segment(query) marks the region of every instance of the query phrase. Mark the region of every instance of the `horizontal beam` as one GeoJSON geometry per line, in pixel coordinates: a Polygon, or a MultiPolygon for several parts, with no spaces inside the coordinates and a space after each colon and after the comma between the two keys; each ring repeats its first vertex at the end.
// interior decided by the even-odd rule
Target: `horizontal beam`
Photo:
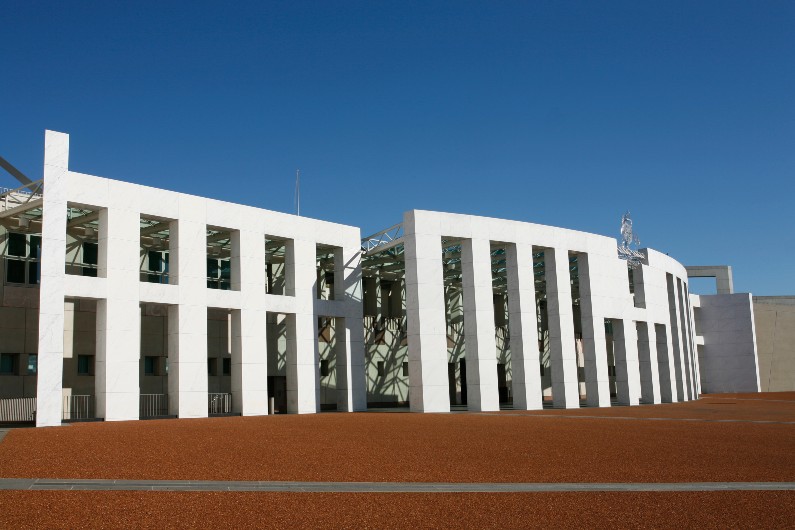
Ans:
{"type": "Polygon", "coordinates": [[[43,198],[39,198],[37,199],[33,199],[21,205],[11,208],[0,213],[0,218],[5,218],[14,216],[39,207],[43,204],[43,198]]]}

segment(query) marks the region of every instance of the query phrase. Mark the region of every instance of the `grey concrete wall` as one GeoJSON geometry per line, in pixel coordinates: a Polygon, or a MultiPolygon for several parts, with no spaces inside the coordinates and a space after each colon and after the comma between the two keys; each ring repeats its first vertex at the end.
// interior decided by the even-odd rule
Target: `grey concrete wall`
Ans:
{"type": "Polygon", "coordinates": [[[703,344],[698,348],[702,393],[739,392],[758,392],[760,387],[752,299],[749,293],[738,294],[700,295],[700,307],[695,310],[698,333],[703,337],[703,344]]]}
{"type": "Polygon", "coordinates": [[[791,391],[795,390],[795,297],[754,297],[754,313],[759,361],[760,384],[762,392],[791,391]]]}

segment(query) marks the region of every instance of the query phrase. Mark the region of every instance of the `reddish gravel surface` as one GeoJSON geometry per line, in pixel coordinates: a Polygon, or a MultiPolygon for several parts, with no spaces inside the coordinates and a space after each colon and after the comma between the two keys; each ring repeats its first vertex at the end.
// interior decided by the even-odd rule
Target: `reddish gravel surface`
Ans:
{"type": "Polygon", "coordinates": [[[298,415],[76,424],[65,427],[13,430],[0,445],[0,477],[66,478],[237,480],[474,482],[678,482],[701,481],[795,481],[795,423],[777,423],[569,418],[562,415],[704,418],[712,420],[745,418],[766,421],[795,422],[795,393],[776,396],[777,400],[741,399],[719,396],[682,404],[608,409],[550,410],[533,413],[457,414],[415,414],[387,413],[298,415]]]}
{"type": "MultiPolygon", "coordinates": [[[[424,414],[377,413],[72,424],[67,427],[12,430],[0,444],[0,477],[235,480],[485,482],[684,482],[707,481],[795,481],[795,393],[708,396],[696,402],[656,406],[477,414],[424,414]]],[[[795,526],[795,492],[682,492],[411,494],[184,492],[115,492],[0,491],[0,528],[27,527],[64,528],[97,527],[354,527],[359,528],[432,527],[619,527],[790,528],[795,526]]]]}
{"type": "Polygon", "coordinates": [[[423,494],[243,493],[49,492],[0,492],[0,528],[148,528],[155,529],[181,527],[202,528],[448,528],[599,528],[608,527],[631,528],[791,528],[795,515],[795,492],[619,493],[539,493],[423,494]]]}

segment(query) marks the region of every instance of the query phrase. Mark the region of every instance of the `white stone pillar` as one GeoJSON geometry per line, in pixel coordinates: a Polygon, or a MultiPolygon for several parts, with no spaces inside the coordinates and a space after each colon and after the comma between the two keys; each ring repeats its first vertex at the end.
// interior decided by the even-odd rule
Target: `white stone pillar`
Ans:
{"type": "Polygon", "coordinates": [[[604,317],[594,313],[594,280],[592,272],[592,263],[594,259],[586,253],[579,253],[578,258],[578,266],[582,336],[584,352],[584,368],[586,391],[586,402],[589,406],[598,407],[607,407],[611,406],[610,395],[606,340],[604,325],[604,317]]]}
{"type": "Polygon", "coordinates": [[[243,230],[232,232],[232,252],[231,256],[232,274],[232,289],[241,291],[241,309],[232,311],[231,334],[231,387],[233,411],[245,416],[264,415],[268,413],[267,366],[267,316],[264,298],[265,294],[266,272],[264,241],[262,235],[254,231],[243,230]]]}
{"type": "Polygon", "coordinates": [[[170,272],[179,288],[178,304],[169,306],[168,313],[168,349],[169,367],[168,380],[170,413],[182,418],[208,417],[207,328],[207,232],[206,217],[203,199],[180,194],[179,203],[179,220],[170,223],[170,272]]]}
{"type": "Polygon", "coordinates": [[[110,207],[99,211],[99,233],[98,276],[105,278],[107,289],[107,299],[97,301],[97,312],[95,373],[96,415],[108,421],[139,419],[140,375],[140,312],[139,295],[140,273],[139,259],[140,251],[140,212],[129,207],[138,202],[131,199],[131,185],[112,182],[109,186],[110,207]]]}
{"type": "Polygon", "coordinates": [[[676,278],[676,292],[678,307],[677,315],[679,328],[681,349],[680,349],[682,372],[682,380],[685,400],[692,400],[692,395],[690,365],[690,357],[686,319],[686,313],[687,309],[683,299],[682,286],[682,279],[676,278]]]}
{"type": "Polygon", "coordinates": [[[637,341],[637,333],[634,321],[630,320],[613,319],[614,350],[616,366],[616,387],[618,403],[622,405],[638,405],[640,396],[640,384],[637,341]]]}
{"type": "Polygon", "coordinates": [[[448,412],[450,408],[448,379],[447,346],[441,242],[440,234],[424,227],[415,227],[414,212],[408,212],[404,222],[404,246],[406,289],[406,303],[409,368],[409,389],[410,409],[415,412],[448,412]]]}
{"type": "Polygon", "coordinates": [[[337,299],[345,303],[347,318],[336,318],[336,325],[335,329],[336,339],[337,411],[357,411],[366,410],[367,391],[365,369],[363,324],[363,294],[361,274],[361,252],[359,247],[338,248],[335,254],[335,289],[339,286],[337,299]]]}
{"type": "Polygon", "coordinates": [[[685,299],[687,300],[688,311],[689,335],[691,347],[692,357],[693,382],[694,388],[693,390],[696,400],[701,393],[700,367],[699,362],[698,348],[695,342],[696,331],[695,330],[695,321],[694,310],[687,285],[685,285],[684,288],[685,299]]]}
{"type": "Polygon", "coordinates": [[[673,371],[672,359],[671,355],[672,347],[672,342],[666,325],[662,324],[654,324],[656,339],[656,347],[660,394],[661,402],[666,403],[670,403],[674,401],[674,396],[676,392],[675,377],[672,377],[673,371]]]}
{"type": "Polygon", "coordinates": [[[672,347],[670,351],[673,370],[670,372],[674,375],[675,385],[675,390],[673,399],[675,402],[687,400],[684,389],[683,378],[683,369],[681,351],[681,339],[678,313],[679,315],[679,303],[678,296],[676,296],[675,281],[671,274],[666,275],[667,284],[670,325],[669,329],[672,347]]]}
{"type": "Polygon", "coordinates": [[[573,317],[568,250],[559,248],[551,248],[544,251],[548,323],[550,348],[550,362],[553,402],[554,408],[579,408],[579,395],[573,317]]]}
{"type": "Polygon", "coordinates": [[[296,304],[296,313],[287,316],[287,361],[286,365],[287,379],[287,409],[289,413],[314,413],[319,411],[318,327],[317,318],[314,312],[314,302],[317,297],[317,286],[316,245],[314,241],[296,239],[287,243],[286,254],[287,265],[294,270],[292,292],[295,292],[296,304]]]}
{"type": "Polygon", "coordinates": [[[507,244],[506,249],[508,305],[513,397],[513,405],[516,410],[537,410],[542,408],[542,392],[539,365],[538,341],[532,245],[524,244],[507,244]]]}
{"type": "Polygon", "coordinates": [[[638,334],[638,353],[641,389],[641,397],[646,404],[650,403],[657,404],[661,403],[661,398],[658,367],[656,334],[653,323],[638,322],[637,326],[638,334]]]}
{"type": "Polygon", "coordinates": [[[63,392],[62,388],[64,345],[64,282],[66,253],[67,195],[67,180],[69,149],[69,135],[48,130],[45,134],[43,215],[42,222],[42,234],[38,343],[37,403],[36,426],[53,426],[62,424],[63,392]]]}
{"type": "Polygon", "coordinates": [[[467,239],[462,241],[461,259],[464,319],[465,351],[467,362],[467,372],[466,376],[468,409],[472,411],[488,411],[499,410],[494,310],[490,248],[490,241],[485,239],[467,239]]]}

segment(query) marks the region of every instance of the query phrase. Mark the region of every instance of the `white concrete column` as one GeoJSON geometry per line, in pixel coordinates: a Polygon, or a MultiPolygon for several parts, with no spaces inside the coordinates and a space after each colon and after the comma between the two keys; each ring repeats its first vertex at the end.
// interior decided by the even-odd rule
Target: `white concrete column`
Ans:
{"type": "Polygon", "coordinates": [[[592,272],[594,259],[586,253],[579,253],[578,258],[578,266],[582,336],[584,352],[584,367],[586,390],[586,402],[589,406],[600,407],[607,407],[611,406],[607,356],[606,340],[603,315],[595,314],[594,276],[592,272]]]}
{"type": "Polygon", "coordinates": [[[697,399],[701,393],[701,381],[698,348],[695,342],[696,333],[695,326],[695,320],[694,309],[687,285],[685,285],[685,297],[688,303],[689,332],[692,356],[692,361],[694,380],[694,394],[697,399]]]}
{"type": "Polygon", "coordinates": [[[507,244],[506,249],[508,305],[513,397],[513,405],[516,410],[537,410],[542,408],[542,392],[539,368],[539,358],[534,275],[533,270],[533,252],[531,244],[507,244]]]}
{"type": "Polygon", "coordinates": [[[671,339],[672,347],[670,350],[673,369],[670,373],[674,374],[675,382],[675,391],[673,399],[676,402],[687,400],[684,388],[683,377],[683,366],[681,352],[681,338],[679,320],[679,300],[676,294],[675,281],[671,274],[666,275],[668,295],[668,301],[670,324],[669,330],[671,339]]]}
{"type": "Polygon", "coordinates": [[[203,199],[180,194],[179,203],[179,219],[170,223],[170,270],[179,287],[179,304],[168,306],[168,348],[169,366],[168,381],[170,414],[175,414],[182,418],[208,417],[207,330],[207,232],[205,208],[203,199]]]}
{"type": "Polygon", "coordinates": [[[108,421],[138,419],[140,387],[139,375],[140,355],[140,314],[139,295],[140,273],[139,259],[140,251],[140,213],[128,207],[138,202],[131,199],[133,185],[113,182],[109,185],[110,207],[99,211],[99,235],[98,276],[106,278],[107,299],[97,301],[97,312],[95,373],[96,415],[108,421]]]}
{"type": "Polygon", "coordinates": [[[296,239],[287,243],[286,254],[287,265],[294,270],[294,289],[296,301],[296,313],[287,315],[287,409],[289,413],[316,413],[319,409],[318,327],[317,318],[314,312],[314,302],[317,296],[316,245],[314,241],[296,239]]]}
{"type": "Polygon", "coordinates": [[[266,415],[268,411],[266,312],[264,299],[265,295],[266,272],[264,242],[262,235],[254,231],[243,230],[232,232],[232,289],[241,291],[241,309],[232,311],[231,334],[231,386],[233,411],[245,416],[266,415]]]}
{"type": "Polygon", "coordinates": [[[656,347],[659,383],[661,402],[666,403],[670,403],[674,401],[673,397],[676,392],[675,378],[673,377],[671,352],[672,350],[672,341],[666,325],[662,324],[655,324],[656,347]]]}
{"type": "Polygon", "coordinates": [[[490,248],[490,241],[486,239],[464,239],[462,243],[461,259],[464,319],[465,351],[467,370],[466,376],[468,409],[472,411],[488,411],[499,410],[494,310],[490,248]]]}
{"type": "Polygon", "coordinates": [[[404,231],[406,295],[409,371],[410,376],[409,387],[410,409],[415,412],[446,412],[450,410],[448,378],[447,347],[441,242],[441,235],[427,228],[427,233],[416,233],[417,228],[423,231],[423,227],[415,227],[413,211],[405,216],[404,231]]]}
{"type": "Polygon", "coordinates": [[[63,377],[64,335],[64,283],[66,251],[67,197],[67,180],[69,149],[69,135],[47,130],[45,134],[43,215],[42,222],[42,235],[38,344],[37,403],[36,426],[52,426],[61,424],[63,404],[62,381],[63,377]]]}
{"type": "Polygon", "coordinates": [[[686,399],[693,400],[692,389],[691,369],[690,358],[690,349],[687,325],[687,306],[683,298],[682,283],[681,279],[677,278],[676,285],[679,311],[678,309],[679,326],[681,337],[681,349],[683,372],[683,382],[686,399]]]}
{"type": "Polygon", "coordinates": [[[638,351],[641,391],[641,397],[645,403],[652,403],[657,404],[661,403],[661,398],[658,367],[656,334],[653,323],[637,322],[638,338],[638,351]]]}
{"type": "Polygon", "coordinates": [[[365,368],[363,321],[363,293],[361,275],[361,255],[360,247],[352,247],[340,248],[335,252],[335,290],[339,285],[338,298],[345,304],[347,317],[343,318],[336,318],[336,349],[337,401],[337,411],[355,411],[366,410],[367,390],[365,368]]]}
{"type": "Polygon", "coordinates": [[[633,320],[613,319],[614,350],[616,366],[616,387],[618,403],[622,405],[638,405],[640,396],[640,384],[636,327],[633,320]]]}
{"type": "Polygon", "coordinates": [[[552,248],[544,251],[548,323],[550,348],[550,362],[553,402],[554,408],[579,408],[579,395],[573,317],[568,250],[559,248],[552,248]]]}

